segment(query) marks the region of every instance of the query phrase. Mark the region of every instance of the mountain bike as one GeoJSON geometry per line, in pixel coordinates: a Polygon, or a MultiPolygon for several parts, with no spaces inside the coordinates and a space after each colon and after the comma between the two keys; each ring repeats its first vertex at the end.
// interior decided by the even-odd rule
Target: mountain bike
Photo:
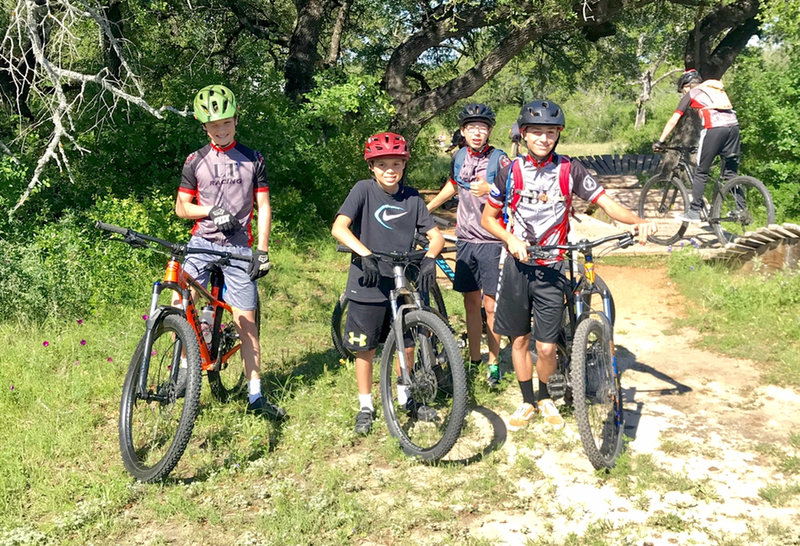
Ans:
{"type": "Polygon", "coordinates": [[[575,243],[527,247],[531,258],[549,259],[551,250],[564,250],[568,252],[569,268],[569,289],[565,294],[563,323],[556,346],[557,369],[548,381],[548,392],[553,400],[564,398],[566,404],[572,406],[585,453],[596,469],[613,467],[622,447],[622,434],[624,426],[623,405],[619,374],[614,353],[613,326],[615,319],[615,308],[613,298],[607,286],[595,271],[593,249],[605,243],[616,242],[615,248],[623,248],[634,244],[633,234],[626,232],[591,241],[585,239],[575,243]],[[578,254],[583,257],[583,274],[577,271],[578,254]]]}
{"type": "MultiPolygon", "coordinates": [[[[384,418],[391,435],[397,438],[403,450],[407,455],[429,462],[439,460],[449,452],[459,438],[467,411],[467,394],[466,377],[460,348],[450,328],[437,311],[425,305],[422,295],[413,284],[426,250],[413,250],[405,253],[390,253],[372,252],[378,259],[391,267],[394,286],[390,292],[391,327],[383,347],[380,368],[380,389],[384,418]],[[416,410],[409,412],[397,399],[397,385],[408,387],[408,396],[416,402],[416,410]]],[[[350,253],[349,248],[340,245],[337,250],[350,253]]]]}
{"type": "MultiPolygon", "coordinates": [[[[343,340],[348,302],[347,294],[343,291],[334,307],[331,318],[331,335],[334,346],[341,357],[347,360],[355,359],[355,354],[344,346],[343,340]]],[[[428,295],[429,301],[433,301],[434,307],[444,321],[449,321],[445,303],[439,285],[434,285],[428,295]]],[[[455,276],[454,272],[442,255],[455,252],[455,246],[444,248],[436,259],[436,263],[439,268],[452,282],[455,276]]],[[[426,248],[428,241],[424,236],[419,235],[415,243],[422,248],[426,248]]],[[[450,243],[455,243],[457,239],[450,235],[444,235],[445,240],[450,243]]]]}
{"type": "MultiPolygon", "coordinates": [[[[127,228],[96,222],[96,227],[122,236],[110,239],[124,242],[135,248],[146,248],[169,256],[163,279],[154,283],[144,332],[131,359],[123,386],[119,420],[119,439],[122,459],[128,472],[141,482],[156,482],[167,476],[177,465],[189,442],[198,413],[203,371],[207,376],[212,395],[223,402],[242,394],[245,380],[240,355],[240,343],[230,307],[224,300],[224,282],[221,265],[230,265],[232,260],[250,262],[249,256],[189,247],[139,233],[127,228]],[[191,253],[211,254],[220,258],[208,265],[210,272],[209,290],[202,286],[183,269],[181,261],[191,253]],[[160,295],[165,290],[179,294],[178,306],[159,304],[160,295]],[[198,303],[204,304],[198,313],[198,303]]],[[[256,325],[258,329],[260,311],[256,308],[256,325]]]]}
{"type": "MultiPolygon", "coordinates": [[[[704,202],[701,214],[723,246],[749,231],[756,231],[775,222],[775,211],[772,197],[765,185],[756,178],[748,176],[737,176],[724,183],[721,176],[713,181],[713,193],[710,211],[704,202]]],[[[689,224],[678,217],[688,210],[691,199],[691,187],[696,168],[690,156],[697,148],[676,146],[664,148],[680,152],[680,159],[670,173],[655,175],[646,182],[640,195],[638,211],[640,217],[656,222],[658,231],[647,239],[652,242],[664,245],[675,243],[684,235],[689,224]]]]}

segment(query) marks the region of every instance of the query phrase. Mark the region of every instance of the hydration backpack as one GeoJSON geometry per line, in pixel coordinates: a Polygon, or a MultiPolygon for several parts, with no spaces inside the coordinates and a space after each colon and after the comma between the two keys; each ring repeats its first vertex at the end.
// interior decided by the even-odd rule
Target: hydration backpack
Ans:
{"type": "MultiPolygon", "coordinates": [[[[469,185],[459,180],[460,172],[470,148],[466,146],[460,149],[455,155],[453,161],[453,168],[454,178],[457,184],[464,189],[469,190],[469,185]]],[[[486,174],[486,179],[487,183],[492,184],[499,168],[499,162],[501,157],[507,154],[502,150],[494,148],[490,154],[486,174]]]]}
{"type": "Polygon", "coordinates": [[[706,108],[721,110],[732,110],[733,108],[732,104],[727,94],[724,90],[723,83],[719,80],[710,79],[702,82],[695,88],[702,90],[709,98],[711,104],[705,107],[706,108]]]}

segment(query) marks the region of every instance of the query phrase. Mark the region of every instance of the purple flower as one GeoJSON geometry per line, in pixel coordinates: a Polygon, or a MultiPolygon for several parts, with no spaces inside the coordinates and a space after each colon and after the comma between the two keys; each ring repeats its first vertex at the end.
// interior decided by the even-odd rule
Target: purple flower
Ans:
{"type": "Polygon", "coordinates": [[[667,252],[670,253],[674,250],[673,249],[672,245],[669,245],[667,249],[667,252]]]}
{"type": "Polygon", "coordinates": [[[107,362],[113,362],[113,358],[112,357],[108,357],[107,360],[107,362]]]}
{"type": "Polygon", "coordinates": [[[80,345],[85,346],[87,342],[85,341],[87,340],[83,339],[80,341],[80,345]]]}
{"type": "Polygon", "coordinates": [[[157,355],[157,351],[155,350],[151,350],[151,357],[157,355]]]}
{"type": "Polygon", "coordinates": [[[14,391],[15,390],[15,386],[12,384],[10,387],[10,391],[14,391]]]}
{"type": "Polygon", "coordinates": [[[75,366],[78,366],[79,364],[79,360],[76,360],[74,363],[75,366]]]}
{"type": "Polygon", "coordinates": [[[692,271],[695,269],[694,266],[691,266],[688,268],[692,271]]]}
{"type": "Polygon", "coordinates": [[[82,325],[83,324],[83,320],[82,319],[78,319],[77,322],[78,325],[82,325]]]}
{"type": "Polygon", "coordinates": [[[44,341],[43,344],[44,347],[48,347],[49,345],[49,341],[44,341]]]}
{"type": "Polygon", "coordinates": [[[143,314],[145,315],[142,315],[142,319],[146,321],[149,318],[147,314],[143,314]]]}

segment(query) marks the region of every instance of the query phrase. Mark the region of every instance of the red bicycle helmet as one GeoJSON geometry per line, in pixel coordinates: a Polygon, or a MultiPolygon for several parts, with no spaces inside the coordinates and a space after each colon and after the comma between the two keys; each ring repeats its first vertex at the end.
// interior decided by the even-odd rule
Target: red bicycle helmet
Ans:
{"type": "Polygon", "coordinates": [[[410,152],[406,141],[404,137],[398,134],[389,132],[383,132],[371,136],[367,139],[364,150],[364,158],[367,161],[382,157],[401,157],[407,159],[410,157],[410,152]]]}

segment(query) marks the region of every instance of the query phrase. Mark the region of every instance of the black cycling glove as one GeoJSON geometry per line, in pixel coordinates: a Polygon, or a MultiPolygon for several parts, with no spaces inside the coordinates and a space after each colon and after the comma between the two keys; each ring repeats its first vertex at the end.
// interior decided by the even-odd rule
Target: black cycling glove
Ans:
{"type": "Polygon", "coordinates": [[[380,279],[380,274],[378,266],[378,258],[373,254],[369,254],[369,255],[361,257],[363,283],[365,287],[377,287],[380,279]]]}
{"type": "Polygon", "coordinates": [[[214,206],[210,211],[208,216],[222,233],[226,235],[230,235],[234,233],[239,226],[239,222],[233,214],[227,210],[219,206],[214,206]]]}
{"type": "Polygon", "coordinates": [[[420,290],[428,293],[432,288],[436,281],[436,267],[434,258],[425,256],[420,265],[417,285],[420,290]]]}
{"type": "Polygon", "coordinates": [[[658,153],[666,151],[666,147],[665,142],[661,141],[657,141],[653,143],[652,147],[653,151],[658,153]]]}
{"type": "Polygon", "coordinates": [[[269,272],[271,265],[269,258],[268,251],[262,251],[257,249],[253,253],[253,255],[249,264],[247,272],[251,280],[254,281],[264,276],[269,272]]]}

